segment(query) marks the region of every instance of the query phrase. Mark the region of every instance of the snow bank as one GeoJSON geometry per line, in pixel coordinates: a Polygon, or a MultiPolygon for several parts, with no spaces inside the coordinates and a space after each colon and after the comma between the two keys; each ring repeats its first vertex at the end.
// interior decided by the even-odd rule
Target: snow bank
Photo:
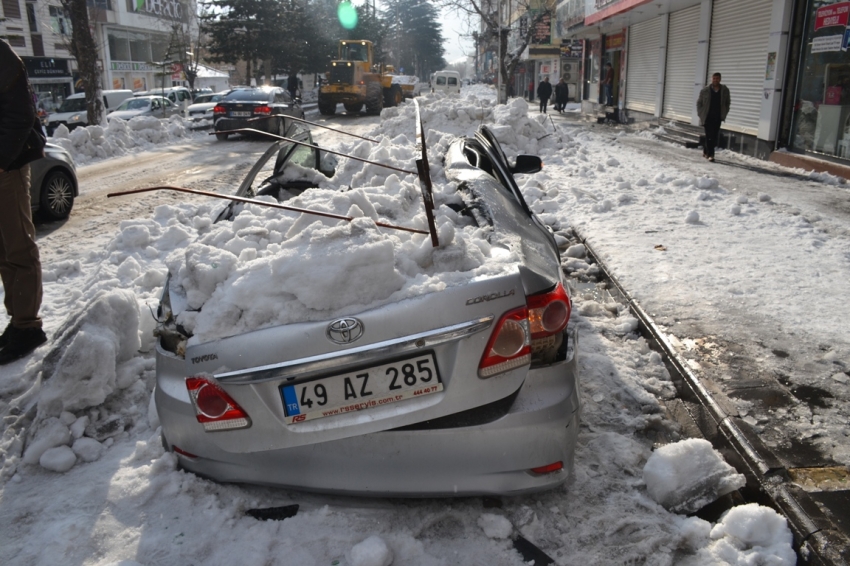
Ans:
{"type": "Polygon", "coordinates": [[[98,125],[76,128],[70,132],[64,124],[57,127],[48,142],[61,146],[71,154],[76,164],[82,164],[97,160],[123,155],[132,151],[148,149],[183,139],[190,135],[207,135],[205,134],[189,134],[190,123],[177,114],[165,119],[147,116],[137,117],[127,121],[118,118],[110,120],[107,127],[98,125]]]}

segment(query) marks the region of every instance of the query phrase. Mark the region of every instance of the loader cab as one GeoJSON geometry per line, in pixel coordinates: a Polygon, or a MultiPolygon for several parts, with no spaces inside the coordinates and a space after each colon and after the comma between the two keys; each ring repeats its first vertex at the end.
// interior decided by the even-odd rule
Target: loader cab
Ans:
{"type": "Polygon", "coordinates": [[[339,60],[343,61],[372,62],[372,42],[360,40],[362,41],[341,41],[339,48],[339,60]]]}

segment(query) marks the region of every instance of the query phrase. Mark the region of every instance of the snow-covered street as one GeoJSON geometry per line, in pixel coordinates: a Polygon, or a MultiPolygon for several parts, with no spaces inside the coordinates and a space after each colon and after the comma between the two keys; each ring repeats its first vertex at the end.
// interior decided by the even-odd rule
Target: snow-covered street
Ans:
{"type": "MultiPolygon", "coordinates": [[[[170,565],[517,565],[526,563],[511,541],[519,533],[560,564],[662,565],[795,564],[791,533],[782,516],[755,503],[736,507],[722,517],[694,517],[695,509],[742,485],[744,480],[702,441],[688,440],[664,407],[677,393],[659,354],[650,350],[628,310],[583,285],[573,296],[583,411],[573,479],[558,489],[523,497],[407,500],[341,497],[251,486],[218,484],[178,469],[176,456],[163,450],[154,403],[154,311],[169,269],[179,271],[185,250],[206,236],[224,201],[163,192],[106,199],[107,192],[167,184],[231,194],[268,144],[257,140],[218,141],[173,120],[146,143],[133,145],[120,133],[96,132],[108,142],[62,141],[78,160],[80,195],[68,221],[37,226],[46,284],[42,312],[49,341],[29,357],[0,369],[0,564],[170,565]],[[257,521],[246,510],[299,504],[298,515],[279,521],[257,521]]],[[[568,246],[573,231],[581,236],[661,325],[732,413],[743,418],[790,467],[798,465],[792,447],[804,444],[821,456],[820,464],[850,465],[849,405],[850,342],[843,331],[850,314],[846,288],[850,275],[850,190],[843,179],[794,171],[721,151],[713,165],[693,151],[659,142],[647,132],[637,134],[539,115],[522,98],[495,107],[492,90],[474,84],[457,97],[421,96],[436,194],[447,191],[441,159],[453,137],[472,134],[480,122],[490,125],[509,156],[538,154],[544,161],[541,173],[516,177],[531,208],[553,229],[563,246],[564,269],[578,277],[595,274],[580,246],[568,246]],[[770,404],[748,393],[777,379],[788,391],[782,404],[770,404]],[[817,404],[792,395],[800,387],[819,392],[817,404]]],[[[471,244],[472,236],[459,232],[447,240],[466,254],[429,279],[415,269],[429,248],[420,234],[393,241],[389,257],[351,246],[352,262],[381,261],[404,283],[387,290],[385,272],[376,268],[369,305],[400,298],[414,285],[454,284],[460,274],[487,263],[489,249],[471,244]]],[[[250,284],[248,263],[281,258],[280,241],[254,242],[235,230],[218,240],[235,262],[225,278],[198,277],[197,286],[225,307],[201,322],[212,336],[232,330],[234,320],[223,315],[226,304],[274,305],[275,293],[250,284]]],[[[382,140],[376,147],[327,131],[314,131],[319,145],[409,169],[414,140],[413,105],[408,102],[377,117],[306,117],[382,140]]],[[[344,159],[328,186],[384,187],[389,194],[419,188],[414,179],[344,159]]],[[[318,290],[297,299],[319,314],[345,311],[318,290]]],[[[244,225],[273,222],[274,212],[246,205],[244,225]]],[[[320,277],[321,261],[304,259],[305,281],[320,277]]],[[[247,322],[249,330],[284,317],[247,322]]]]}

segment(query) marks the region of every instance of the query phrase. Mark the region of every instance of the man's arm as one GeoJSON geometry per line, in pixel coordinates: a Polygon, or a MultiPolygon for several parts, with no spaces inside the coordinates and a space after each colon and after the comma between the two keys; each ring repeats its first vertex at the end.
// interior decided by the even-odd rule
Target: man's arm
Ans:
{"type": "Polygon", "coordinates": [[[27,81],[24,67],[20,63],[15,64],[15,58],[9,58],[3,54],[0,58],[0,107],[0,170],[5,171],[20,154],[34,124],[35,116],[30,91],[27,85],[27,81]]]}

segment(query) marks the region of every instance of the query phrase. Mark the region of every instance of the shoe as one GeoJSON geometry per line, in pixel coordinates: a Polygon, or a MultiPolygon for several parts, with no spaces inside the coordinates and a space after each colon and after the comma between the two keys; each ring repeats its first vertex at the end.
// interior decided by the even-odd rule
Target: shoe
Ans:
{"type": "Polygon", "coordinates": [[[47,338],[42,328],[20,328],[12,327],[9,333],[8,343],[0,351],[0,365],[4,365],[25,357],[38,347],[46,342],[47,338]]]}
{"type": "Polygon", "coordinates": [[[3,332],[0,336],[0,349],[4,348],[10,341],[10,337],[12,333],[12,325],[11,320],[3,332]]]}
{"type": "Polygon", "coordinates": [[[708,157],[708,161],[713,163],[715,162],[715,158],[713,157],[708,157]]]}

